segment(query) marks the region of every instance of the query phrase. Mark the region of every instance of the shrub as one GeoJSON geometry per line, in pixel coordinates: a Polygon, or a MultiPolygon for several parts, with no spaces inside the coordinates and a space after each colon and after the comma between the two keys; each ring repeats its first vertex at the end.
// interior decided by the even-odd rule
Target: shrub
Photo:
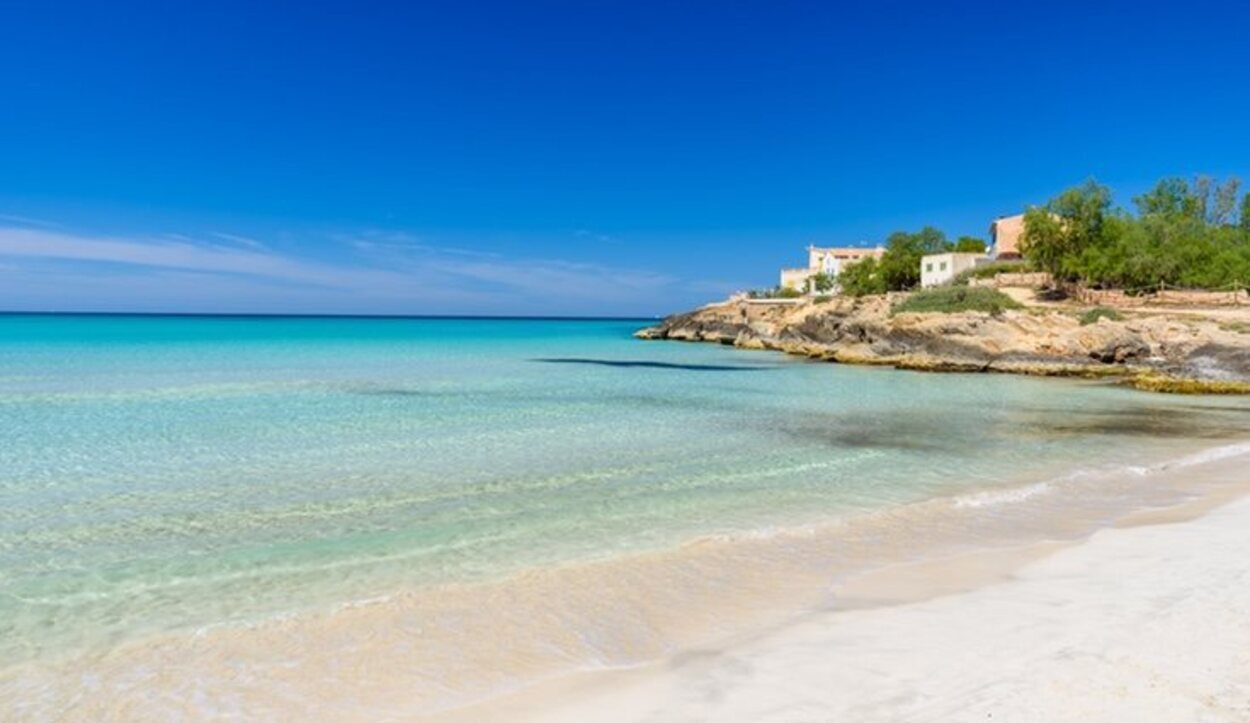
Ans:
{"type": "Polygon", "coordinates": [[[871,257],[847,266],[838,277],[839,286],[843,294],[855,297],[885,293],[888,289],[885,278],[876,259],[871,257]]]}
{"type": "Polygon", "coordinates": [[[1114,321],[1118,321],[1124,319],[1123,315],[1113,308],[1099,306],[1091,309],[1084,313],[1080,318],[1081,325],[1089,325],[1097,322],[1101,319],[1108,319],[1114,321]]]}
{"type": "Polygon", "coordinates": [[[1096,287],[1143,291],[1167,286],[1208,289],[1232,289],[1250,287],[1250,201],[1250,194],[1242,197],[1242,211],[1237,210],[1238,181],[1232,178],[1222,183],[1201,176],[1191,184],[1181,179],[1163,179],[1150,191],[1134,199],[1137,213],[1112,206],[1109,190],[1092,182],[1064,192],[1043,207],[1034,207],[1025,214],[1025,230],[1020,249],[1033,266],[1051,272],[1058,282],[1079,282],[1096,287]]]}
{"type": "Polygon", "coordinates": [[[1003,273],[1022,273],[1029,270],[1028,265],[1022,261],[995,261],[966,270],[957,275],[952,281],[952,285],[965,286],[973,279],[990,278],[1003,273]]]}
{"type": "Polygon", "coordinates": [[[947,252],[951,247],[943,232],[931,226],[926,226],[916,233],[896,232],[888,237],[885,246],[886,250],[878,264],[878,268],[887,290],[893,291],[910,289],[920,284],[921,262],[923,255],[947,252]]]}
{"type": "Polygon", "coordinates": [[[953,246],[953,251],[957,253],[984,253],[987,249],[987,243],[982,239],[969,236],[961,236],[953,246]]]}
{"type": "Polygon", "coordinates": [[[971,311],[988,313],[996,316],[1006,310],[1022,308],[1020,304],[1010,297],[995,289],[976,287],[943,287],[916,292],[891,307],[891,315],[901,313],[955,313],[971,311]]]}
{"type": "Polygon", "coordinates": [[[808,279],[809,290],[813,290],[822,293],[827,293],[833,290],[835,286],[835,281],[833,277],[827,274],[821,272],[813,275],[808,279]]]}
{"type": "Polygon", "coordinates": [[[781,287],[779,286],[767,289],[757,289],[748,291],[747,296],[752,299],[795,298],[802,297],[804,294],[800,291],[787,287],[781,287]]]}

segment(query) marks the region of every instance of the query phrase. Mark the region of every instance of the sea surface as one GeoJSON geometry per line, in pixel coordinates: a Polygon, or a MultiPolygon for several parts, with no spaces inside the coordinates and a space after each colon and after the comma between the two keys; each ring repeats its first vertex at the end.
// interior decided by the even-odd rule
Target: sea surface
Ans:
{"type": "MultiPolygon", "coordinates": [[[[860,561],[974,543],[954,530],[1013,536],[1029,526],[1028,505],[1075,505],[1094,526],[1149,498],[1150,471],[1245,442],[1250,405],[1237,399],[1151,395],[1104,383],[994,375],[928,374],[835,365],[717,345],[635,341],[640,320],[581,320],[4,315],[0,317],[0,710],[34,720],[70,710],[91,718],[75,688],[90,679],[144,707],[101,710],[217,717],[240,713],[225,703],[251,677],[278,685],[275,671],[318,665],[319,687],[332,689],[344,659],[383,660],[405,685],[376,692],[387,701],[408,690],[402,711],[419,712],[524,685],[526,670],[547,677],[567,669],[630,664],[679,650],[686,641],[672,631],[733,632],[724,600],[745,607],[784,607],[765,593],[786,588],[801,572],[803,591],[837,578],[854,551],[860,561]],[[156,697],[135,662],[159,660],[184,671],[156,697]],[[261,648],[274,656],[241,673],[261,648]],[[387,649],[369,652],[362,629],[387,649]],[[231,650],[232,663],[209,657],[231,650]]],[[[364,708],[379,717],[401,708],[364,708]]],[[[284,679],[296,699],[301,681],[284,679]]]]}

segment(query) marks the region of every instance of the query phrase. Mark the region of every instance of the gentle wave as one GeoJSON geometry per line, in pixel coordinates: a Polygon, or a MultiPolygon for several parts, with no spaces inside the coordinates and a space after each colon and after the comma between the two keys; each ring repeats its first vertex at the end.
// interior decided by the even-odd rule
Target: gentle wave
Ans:
{"type": "MultiPolygon", "coordinates": [[[[1168,477],[1199,444],[1244,438],[1245,401],[1148,396],[1100,385],[994,376],[932,376],[802,363],[776,365],[766,374],[692,374],[683,370],[752,365],[751,353],[715,345],[641,345],[623,323],[224,320],[1,319],[0,381],[0,525],[0,664],[23,670],[0,684],[0,699],[81,706],[76,718],[128,718],[137,708],[89,709],[72,682],[97,674],[111,701],[246,701],[260,718],[300,718],[277,701],[335,704],[307,681],[341,681],[343,699],[408,700],[429,709],[584,665],[627,665],[823,602],[840,575],[952,546],[1081,534],[1135,504],[1167,504],[1173,492],[1148,466],[1163,462],[1168,477]],[[535,364],[539,358],[592,359],[605,364],[535,364]]],[[[207,716],[172,708],[142,709],[143,717],[207,716]]]]}
{"type": "Polygon", "coordinates": [[[1051,484],[1044,482],[1006,490],[985,491],[961,496],[954,499],[953,503],[956,508],[974,508],[1022,502],[1037,496],[1048,493],[1052,490],[1051,484]]]}
{"type": "Polygon", "coordinates": [[[526,570],[495,582],[446,585],[348,601],[322,611],[287,612],[249,621],[201,626],[192,631],[132,642],[102,659],[94,657],[6,668],[0,675],[0,691],[29,700],[32,711],[70,710],[79,719],[116,710],[117,701],[142,700],[153,717],[189,714],[184,702],[228,698],[259,712],[281,700],[282,717],[343,713],[337,706],[363,691],[389,706],[372,712],[382,716],[433,712],[505,693],[536,681],[581,670],[630,667],[698,645],[781,622],[804,609],[829,600],[831,584],[848,575],[906,561],[941,556],[975,545],[1017,545],[1040,539],[1085,535],[1112,516],[1172,500],[1163,491],[1192,483],[1202,465],[1223,465],[1250,452],[1248,444],[1204,450],[1140,469],[1081,470],[1052,481],[916,503],[844,517],[824,524],[762,529],[741,534],[701,536],[675,548],[589,562],[526,570]],[[134,670],[195,670],[194,676],[165,681],[166,693],[159,701],[149,697],[151,681],[134,670]],[[76,697],[78,679],[89,673],[108,695],[76,697]],[[1046,505],[1002,505],[1004,498],[1046,505]]]}
{"type": "Polygon", "coordinates": [[[1091,469],[1079,469],[1056,479],[1006,489],[988,490],[958,496],[953,499],[953,505],[958,508],[973,508],[1025,502],[1039,496],[1052,493],[1063,487],[1064,483],[1087,482],[1127,475],[1140,477],[1250,455],[1250,443],[1236,443],[1211,448],[1147,466],[1135,465],[1120,465],[1091,469]]]}

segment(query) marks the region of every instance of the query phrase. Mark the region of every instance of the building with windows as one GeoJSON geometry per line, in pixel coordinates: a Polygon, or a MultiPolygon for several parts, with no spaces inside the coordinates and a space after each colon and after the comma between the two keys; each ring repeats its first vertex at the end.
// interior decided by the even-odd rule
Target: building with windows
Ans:
{"type": "Polygon", "coordinates": [[[989,260],[985,253],[956,253],[947,253],[926,255],[921,258],[921,288],[927,288],[950,283],[959,274],[989,260]]]}
{"type": "Polygon", "coordinates": [[[836,291],[836,278],[848,266],[866,258],[881,258],[885,251],[883,247],[818,247],[813,245],[808,247],[808,266],[804,268],[787,268],[781,270],[780,287],[807,293],[819,293],[809,282],[812,277],[818,274],[823,274],[834,281],[836,291]]]}

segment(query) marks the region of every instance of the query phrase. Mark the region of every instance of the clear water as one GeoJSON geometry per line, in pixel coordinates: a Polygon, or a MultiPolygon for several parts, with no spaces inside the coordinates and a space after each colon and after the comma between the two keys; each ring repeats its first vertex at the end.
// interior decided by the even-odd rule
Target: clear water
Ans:
{"type": "Polygon", "coordinates": [[[788,528],[859,515],[931,498],[1013,487],[1081,468],[1146,464],[1243,435],[1250,409],[1243,401],[1150,395],[1096,383],[984,375],[935,375],[833,365],[713,345],[635,341],[636,321],[144,317],[0,315],[0,664],[17,664],[119,645],[148,635],[267,618],[444,583],[496,579],[522,571],[672,548],[701,537],[788,528]]]}

